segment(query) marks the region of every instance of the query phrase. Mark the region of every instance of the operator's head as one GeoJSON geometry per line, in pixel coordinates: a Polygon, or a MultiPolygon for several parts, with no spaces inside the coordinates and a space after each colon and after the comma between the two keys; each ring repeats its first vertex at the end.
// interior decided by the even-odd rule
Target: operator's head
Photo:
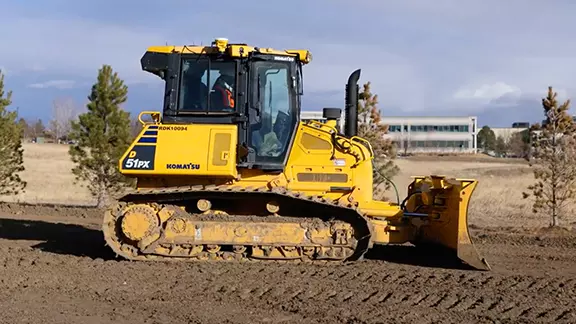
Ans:
{"type": "Polygon", "coordinates": [[[231,86],[232,86],[236,83],[234,82],[235,76],[235,66],[232,64],[226,64],[219,70],[220,76],[226,83],[227,83],[231,86]]]}

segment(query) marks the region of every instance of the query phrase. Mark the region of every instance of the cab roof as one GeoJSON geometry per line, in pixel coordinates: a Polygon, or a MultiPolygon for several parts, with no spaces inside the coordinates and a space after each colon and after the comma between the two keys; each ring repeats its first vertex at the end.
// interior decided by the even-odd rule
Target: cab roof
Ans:
{"type": "Polygon", "coordinates": [[[171,53],[192,54],[212,54],[225,53],[233,57],[245,56],[250,52],[283,56],[297,57],[302,63],[307,64],[311,62],[312,56],[309,50],[303,49],[281,50],[257,47],[246,44],[229,44],[227,39],[223,38],[216,38],[210,46],[191,45],[171,46],[152,46],[148,47],[147,52],[152,53],[163,53],[167,54],[171,53]]]}

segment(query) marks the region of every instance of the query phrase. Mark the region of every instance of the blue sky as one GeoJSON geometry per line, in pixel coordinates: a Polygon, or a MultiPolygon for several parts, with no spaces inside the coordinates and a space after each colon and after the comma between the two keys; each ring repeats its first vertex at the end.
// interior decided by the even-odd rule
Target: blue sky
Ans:
{"type": "Polygon", "coordinates": [[[576,9],[576,1],[560,0],[465,0],[413,0],[401,1],[367,0],[219,1],[149,0],[101,1],[39,0],[15,1],[1,0],[3,18],[0,22],[0,66],[6,74],[6,89],[14,91],[13,104],[25,118],[50,119],[52,100],[61,97],[72,97],[83,111],[89,90],[102,64],[110,64],[129,85],[129,98],[125,108],[136,115],[138,111],[160,109],[163,95],[162,80],[141,70],[139,60],[149,45],[207,43],[216,37],[226,37],[232,42],[245,42],[263,47],[311,49],[314,61],[305,68],[304,110],[313,110],[325,107],[343,107],[345,82],[349,74],[357,68],[362,68],[361,82],[372,81],[372,91],[378,94],[383,115],[478,115],[480,125],[507,126],[514,121],[540,121],[543,116],[539,101],[551,84],[563,100],[576,94],[576,31],[572,22],[576,9]]]}

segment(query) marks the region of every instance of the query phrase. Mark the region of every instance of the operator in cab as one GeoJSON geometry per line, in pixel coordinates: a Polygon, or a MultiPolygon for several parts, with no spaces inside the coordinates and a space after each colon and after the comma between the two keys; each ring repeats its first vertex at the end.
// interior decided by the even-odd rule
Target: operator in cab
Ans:
{"type": "Polygon", "coordinates": [[[235,69],[234,65],[226,65],[219,71],[220,75],[215,82],[212,88],[211,95],[211,111],[235,111],[234,93],[235,94],[234,88],[235,84],[235,69]]]}
{"type": "Polygon", "coordinates": [[[183,83],[184,85],[181,98],[182,102],[181,104],[182,110],[203,111],[207,108],[207,96],[208,88],[204,82],[202,82],[202,77],[206,69],[199,65],[188,67],[185,71],[183,77],[184,78],[183,83]]]}

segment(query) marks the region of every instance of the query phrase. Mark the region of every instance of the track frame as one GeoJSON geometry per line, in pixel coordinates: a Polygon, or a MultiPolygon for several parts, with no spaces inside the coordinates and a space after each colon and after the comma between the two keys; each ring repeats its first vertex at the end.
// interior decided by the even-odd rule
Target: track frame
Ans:
{"type": "MultiPolygon", "coordinates": [[[[143,189],[125,196],[105,212],[102,228],[107,245],[118,255],[128,260],[155,261],[260,261],[305,262],[342,262],[359,260],[372,247],[371,236],[373,231],[370,221],[358,208],[356,203],[343,200],[332,200],[324,197],[307,195],[282,188],[224,186],[208,185],[155,189],[143,189]],[[248,230],[261,229],[264,234],[272,229],[296,231],[307,233],[301,242],[281,243],[267,242],[263,244],[257,240],[250,243],[245,241],[239,244],[237,238],[232,237],[232,225],[238,225],[222,218],[232,217],[234,221],[243,221],[248,230]],[[142,239],[134,240],[125,235],[122,227],[126,210],[140,208],[140,218],[154,226],[140,228],[142,239]],[[183,234],[190,225],[215,230],[214,225],[229,235],[227,240],[215,241],[194,240],[190,235],[175,235],[179,228],[183,234]],[[310,235],[314,226],[317,240],[310,235]],[[300,211],[306,211],[305,216],[300,216],[300,211]],[[237,206],[249,206],[242,210],[237,206]],[[209,208],[205,202],[211,202],[209,208]],[[234,203],[241,200],[241,204],[234,203]]],[[[131,228],[141,226],[137,220],[131,228]]]]}

